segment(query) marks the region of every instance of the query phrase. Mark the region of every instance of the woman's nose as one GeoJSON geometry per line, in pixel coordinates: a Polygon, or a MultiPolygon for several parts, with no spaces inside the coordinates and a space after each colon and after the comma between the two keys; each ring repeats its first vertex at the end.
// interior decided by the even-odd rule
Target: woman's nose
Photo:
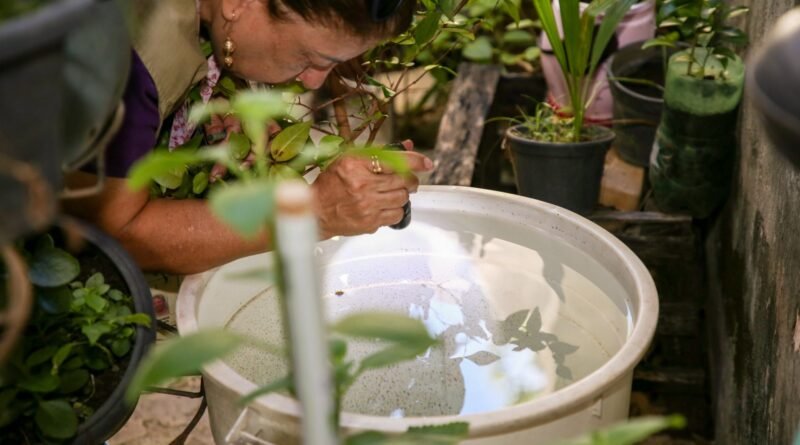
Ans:
{"type": "Polygon", "coordinates": [[[312,90],[321,87],[330,71],[332,70],[332,67],[324,70],[321,70],[312,68],[308,68],[301,73],[297,77],[302,83],[304,87],[312,90]]]}

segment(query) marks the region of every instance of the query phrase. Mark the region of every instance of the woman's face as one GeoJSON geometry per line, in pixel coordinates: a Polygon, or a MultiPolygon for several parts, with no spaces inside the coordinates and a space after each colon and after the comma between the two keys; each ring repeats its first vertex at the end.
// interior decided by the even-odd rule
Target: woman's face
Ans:
{"type": "Polygon", "coordinates": [[[331,70],[338,64],[356,57],[378,43],[378,39],[364,39],[333,27],[309,23],[292,13],[279,20],[270,17],[266,5],[260,0],[219,0],[216,8],[208,7],[208,2],[201,8],[201,17],[210,29],[215,53],[217,60],[223,60],[223,43],[229,36],[236,46],[233,56],[234,62],[229,71],[240,78],[270,84],[277,84],[298,80],[307,88],[314,89],[320,87],[331,70]]]}

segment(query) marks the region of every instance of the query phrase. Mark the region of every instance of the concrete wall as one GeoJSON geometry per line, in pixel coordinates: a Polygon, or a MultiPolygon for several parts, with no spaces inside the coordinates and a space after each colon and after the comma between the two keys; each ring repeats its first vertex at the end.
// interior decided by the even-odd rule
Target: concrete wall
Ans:
{"type": "MultiPolygon", "coordinates": [[[[727,445],[756,445],[789,444],[800,426],[800,172],[786,162],[770,147],[752,104],[744,103],[742,114],[738,169],[735,174],[732,194],[726,207],[709,234],[707,250],[710,297],[708,304],[710,336],[712,380],[714,387],[717,443],[727,445]]],[[[789,0],[739,0],[752,8],[745,24],[752,40],[751,49],[757,47],[779,16],[800,2],[789,0]]]]}

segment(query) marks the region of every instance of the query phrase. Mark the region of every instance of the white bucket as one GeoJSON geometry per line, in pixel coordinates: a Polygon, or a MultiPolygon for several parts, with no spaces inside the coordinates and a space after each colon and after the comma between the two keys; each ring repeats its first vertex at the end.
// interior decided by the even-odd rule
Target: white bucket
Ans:
{"type": "MultiPolygon", "coordinates": [[[[568,344],[571,338],[588,339],[578,351],[560,362],[572,366],[574,382],[560,375],[540,388],[542,395],[521,403],[492,410],[458,415],[431,415],[399,418],[343,412],[342,424],[348,431],[373,430],[398,433],[412,426],[466,422],[470,424],[469,444],[546,444],[627,419],[633,369],[645,353],[655,331],[658,312],[657,292],[649,273],[637,257],[612,235],[584,218],[552,205],[519,196],[471,188],[428,186],[412,197],[413,224],[403,231],[381,229],[377,234],[350,238],[339,238],[320,243],[319,259],[326,275],[323,281],[329,313],[340,316],[336,309],[353,294],[392,292],[400,303],[406,297],[398,286],[437,286],[448,289],[471,289],[448,301],[462,307],[457,316],[470,318],[476,296],[487,303],[480,316],[501,320],[518,311],[536,309],[542,318],[541,331],[555,332],[568,344]],[[585,368],[579,357],[600,351],[608,356],[594,368],[585,368]]],[[[235,358],[207,366],[203,372],[213,434],[217,443],[222,445],[239,418],[236,428],[267,443],[299,443],[298,405],[293,399],[279,394],[264,395],[251,405],[244,416],[237,400],[258,386],[231,366],[237,362],[235,358]]],[[[233,278],[231,273],[269,264],[269,253],[246,258],[184,280],[178,299],[178,328],[184,334],[204,327],[223,326],[245,313],[265,295],[266,283],[233,278]]],[[[353,388],[356,405],[379,394],[403,398],[389,380],[406,379],[418,368],[408,365],[381,377],[364,375],[363,388],[353,388]]],[[[435,385],[424,386],[431,400],[450,397],[435,385]]],[[[470,397],[468,384],[457,395],[456,406],[470,397]]],[[[255,324],[280,324],[249,313],[255,324]]],[[[548,350],[537,352],[543,359],[549,355],[548,350]]],[[[518,375],[505,386],[519,383],[518,375]]]]}

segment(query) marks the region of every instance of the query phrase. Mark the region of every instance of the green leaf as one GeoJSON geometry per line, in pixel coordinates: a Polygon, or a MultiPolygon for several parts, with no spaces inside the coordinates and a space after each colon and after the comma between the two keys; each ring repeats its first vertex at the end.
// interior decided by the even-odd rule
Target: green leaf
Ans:
{"type": "Polygon", "coordinates": [[[197,124],[207,121],[213,115],[225,115],[231,108],[231,107],[228,101],[223,99],[215,99],[205,103],[199,103],[193,106],[189,114],[188,118],[190,122],[197,124]]]}
{"type": "Polygon", "coordinates": [[[49,288],[35,287],[36,301],[39,307],[45,312],[49,314],[60,314],[68,311],[73,297],[72,292],[68,286],[58,286],[60,287],[49,288]]]}
{"type": "Polygon", "coordinates": [[[332,326],[332,330],[341,334],[356,337],[385,340],[389,341],[430,346],[436,342],[429,335],[423,323],[418,320],[413,319],[401,314],[386,312],[364,312],[350,315],[340,320],[332,326]]]}
{"type": "Polygon", "coordinates": [[[417,44],[424,45],[434,37],[439,27],[439,24],[442,14],[441,12],[430,12],[417,24],[414,30],[414,38],[417,44]]]}
{"type": "Polygon", "coordinates": [[[251,142],[243,133],[230,133],[228,141],[230,153],[232,158],[238,161],[244,160],[249,154],[251,150],[251,142]]]}
{"type": "Polygon", "coordinates": [[[260,229],[264,228],[273,212],[274,205],[273,184],[266,180],[258,180],[250,182],[233,184],[227,187],[215,190],[210,194],[209,201],[212,210],[217,217],[241,234],[247,237],[253,237],[257,235],[260,229]]]}
{"type": "Polygon", "coordinates": [[[149,327],[152,325],[152,321],[150,317],[146,314],[142,313],[137,313],[133,314],[127,315],[123,317],[123,322],[127,324],[135,324],[140,325],[145,327],[149,327]]]}
{"type": "Polygon", "coordinates": [[[52,367],[51,374],[58,374],[59,368],[70,355],[74,347],[78,343],[72,342],[63,345],[59,347],[57,352],[53,355],[52,360],[52,367]]]}
{"type": "Polygon", "coordinates": [[[599,62],[601,56],[616,31],[618,25],[632,5],[637,1],[635,0],[617,0],[605,13],[594,40],[594,44],[592,48],[588,76],[592,76],[599,62]]]}
{"type": "Polygon", "coordinates": [[[81,389],[90,381],[90,375],[88,371],[84,369],[75,369],[73,370],[67,371],[62,374],[59,389],[60,393],[67,394],[72,393],[81,389]]]}
{"type": "Polygon", "coordinates": [[[111,326],[107,323],[103,322],[97,322],[92,324],[82,326],[81,330],[88,340],[90,345],[95,345],[98,339],[103,335],[108,333],[112,330],[111,326]]]}
{"type": "Polygon", "coordinates": [[[651,416],[636,418],[623,422],[617,424],[605,429],[584,435],[580,437],[567,441],[559,442],[559,445],[591,445],[598,444],[631,445],[638,443],[655,433],[668,428],[683,428],[685,425],[685,419],[681,416],[677,415],[667,417],[651,416]]]}
{"type": "Polygon", "coordinates": [[[480,36],[473,41],[465,45],[462,51],[462,55],[469,60],[479,62],[487,62],[491,60],[493,52],[492,44],[488,37],[484,36],[480,36]]]}
{"type": "Polygon", "coordinates": [[[20,413],[19,404],[15,403],[17,393],[20,392],[15,388],[8,388],[0,391],[0,429],[14,422],[20,413]]]}
{"type": "Polygon", "coordinates": [[[220,329],[208,329],[164,341],[154,348],[140,366],[126,394],[127,399],[130,403],[146,388],[159,385],[171,379],[187,375],[198,374],[204,365],[224,357],[248,341],[242,337],[229,331],[220,329]]]}
{"type": "Polygon", "coordinates": [[[39,374],[23,376],[17,384],[18,387],[34,393],[48,393],[58,389],[60,382],[59,377],[53,375],[48,372],[44,372],[39,374]]]}
{"type": "Polygon", "coordinates": [[[360,371],[385,367],[398,363],[413,359],[426,351],[429,345],[424,346],[420,344],[411,345],[409,341],[409,344],[395,344],[368,356],[363,359],[360,364],[360,371]]]}
{"type": "Polygon", "coordinates": [[[206,189],[209,183],[209,177],[208,173],[204,171],[200,171],[194,176],[192,184],[192,192],[197,195],[203,193],[206,189]]]}
{"type": "Polygon", "coordinates": [[[125,339],[117,339],[112,342],[111,347],[111,351],[118,357],[123,357],[128,354],[131,348],[131,344],[129,340],[125,339]]]}
{"type": "Polygon", "coordinates": [[[68,439],[76,434],[78,423],[78,419],[76,414],[70,405],[64,400],[40,401],[34,419],[36,424],[45,436],[57,439],[68,439]]]}
{"type": "Polygon", "coordinates": [[[541,49],[537,46],[532,46],[528,48],[527,48],[523,54],[523,58],[528,61],[531,62],[539,59],[539,58],[541,54],[541,49]]]}
{"type": "Polygon", "coordinates": [[[276,164],[272,166],[269,172],[269,178],[273,180],[273,181],[292,180],[302,179],[301,175],[294,169],[290,165],[286,164],[276,164]]]}
{"type": "Polygon", "coordinates": [[[535,43],[535,38],[530,32],[522,30],[511,30],[513,31],[506,32],[503,36],[503,42],[507,44],[525,45],[535,43]]]}
{"type": "Polygon", "coordinates": [[[275,137],[272,141],[270,149],[273,159],[279,162],[285,162],[295,157],[304,147],[308,139],[311,127],[311,122],[302,122],[290,126],[284,129],[279,133],[275,137]]]}
{"type": "Polygon", "coordinates": [[[65,251],[57,248],[36,249],[29,265],[28,276],[31,282],[36,286],[49,287],[57,287],[67,284],[76,278],[80,272],[80,266],[78,261],[71,255],[65,251]]]}
{"type": "Polygon", "coordinates": [[[371,147],[369,148],[362,148],[350,150],[347,153],[357,156],[367,158],[376,157],[381,164],[389,168],[394,172],[401,175],[409,174],[410,170],[406,156],[401,151],[387,150],[375,147],[371,147]]]}
{"type": "Polygon", "coordinates": [[[84,364],[84,358],[80,356],[74,356],[61,366],[61,370],[73,370],[82,367],[84,364]]]}
{"type": "Polygon", "coordinates": [[[136,190],[149,186],[151,182],[155,181],[168,188],[176,188],[181,185],[183,174],[188,166],[206,160],[202,152],[207,150],[176,150],[171,152],[164,149],[159,149],[152,152],[132,166],[128,181],[129,187],[136,190]]]}
{"type": "Polygon", "coordinates": [[[288,103],[283,100],[283,94],[278,90],[261,90],[257,91],[240,91],[232,100],[231,107],[236,114],[240,117],[242,121],[248,121],[259,122],[263,124],[286,115],[288,108],[288,103]]]}
{"type": "Polygon", "coordinates": [[[286,376],[282,378],[272,382],[255,390],[239,399],[238,404],[241,406],[245,406],[251,403],[257,398],[270,393],[283,390],[292,390],[293,386],[293,382],[290,376],[286,376]]]}
{"type": "Polygon", "coordinates": [[[449,436],[457,436],[463,438],[469,433],[469,424],[465,422],[453,422],[448,424],[438,425],[431,425],[415,427],[411,427],[408,429],[408,433],[432,436],[436,435],[449,436]]]}
{"type": "Polygon", "coordinates": [[[86,304],[96,312],[101,313],[105,310],[108,305],[108,301],[106,299],[94,292],[90,292],[85,298],[86,304]]]}
{"type": "Polygon", "coordinates": [[[97,272],[88,278],[86,282],[85,287],[89,288],[93,288],[97,289],[105,284],[103,273],[97,272]]]}
{"type": "Polygon", "coordinates": [[[58,349],[55,345],[51,345],[39,349],[35,351],[28,356],[25,361],[25,368],[31,368],[45,362],[51,359],[58,349]]]}
{"type": "Polygon", "coordinates": [[[125,299],[125,295],[119,290],[115,289],[111,289],[108,294],[108,297],[112,300],[118,302],[124,299],[125,299]]]}

